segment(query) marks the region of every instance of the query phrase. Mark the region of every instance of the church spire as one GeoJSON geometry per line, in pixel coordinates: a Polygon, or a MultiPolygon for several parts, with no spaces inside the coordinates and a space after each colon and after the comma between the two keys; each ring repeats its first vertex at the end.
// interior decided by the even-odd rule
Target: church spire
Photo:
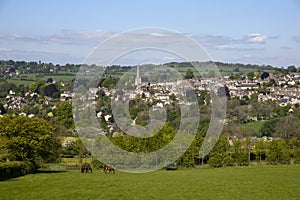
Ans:
{"type": "Polygon", "coordinates": [[[142,80],[141,82],[141,80],[139,68],[139,65],[137,65],[137,69],[136,73],[135,84],[137,86],[141,85],[142,80]]]}

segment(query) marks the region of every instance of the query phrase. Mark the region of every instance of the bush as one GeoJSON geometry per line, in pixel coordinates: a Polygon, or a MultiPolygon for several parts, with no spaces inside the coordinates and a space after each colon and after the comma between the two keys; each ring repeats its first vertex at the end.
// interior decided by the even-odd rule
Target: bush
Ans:
{"type": "Polygon", "coordinates": [[[103,168],[104,166],[104,164],[99,161],[95,159],[91,162],[91,163],[94,169],[99,170],[103,168]]]}
{"type": "Polygon", "coordinates": [[[32,168],[30,164],[23,162],[17,161],[14,161],[10,162],[6,162],[0,163],[0,181],[24,175],[32,171],[32,168]]]}
{"type": "Polygon", "coordinates": [[[291,160],[291,158],[288,151],[285,140],[281,139],[279,140],[274,140],[270,142],[269,146],[269,150],[267,153],[267,161],[270,163],[279,164],[277,163],[284,164],[290,164],[291,160]]]}
{"type": "Polygon", "coordinates": [[[209,156],[208,164],[212,167],[217,168],[222,167],[221,159],[219,157],[215,156],[211,156],[210,158],[209,156]]]}

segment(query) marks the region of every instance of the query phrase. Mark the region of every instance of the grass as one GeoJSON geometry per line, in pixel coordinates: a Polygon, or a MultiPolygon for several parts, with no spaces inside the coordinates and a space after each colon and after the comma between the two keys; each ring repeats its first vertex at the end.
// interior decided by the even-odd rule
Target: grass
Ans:
{"type": "Polygon", "coordinates": [[[39,79],[44,80],[46,81],[48,78],[52,78],[54,81],[58,82],[59,81],[69,81],[75,79],[75,74],[74,76],[70,75],[66,76],[54,76],[48,75],[50,76],[44,76],[41,78],[39,79]]]}
{"type": "Polygon", "coordinates": [[[48,78],[52,78],[53,80],[57,82],[60,81],[69,81],[75,78],[76,73],[64,72],[66,71],[61,71],[56,74],[48,74],[46,75],[37,73],[27,74],[22,74],[18,76],[11,79],[8,79],[8,81],[17,85],[24,84],[24,85],[28,85],[33,82],[39,80],[47,80],[48,78]]]}
{"type": "Polygon", "coordinates": [[[62,158],[61,161],[63,163],[90,163],[92,162],[92,158],[88,157],[89,158],[81,158],[83,159],[77,158],[62,158]]]}
{"type": "Polygon", "coordinates": [[[242,124],[239,126],[246,128],[252,128],[258,132],[259,132],[261,128],[266,121],[264,121],[260,120],[260,121],[249,122],[244,124],[242,124]]]}
{"type": "Polygon", "coordinates": [[[10,79],[6,80],[10,83],[12,83],[16,85],[22,85],[26,86],[32,83],[33,81],[24,80],[12,79],[10,79]]]}
{"type": "Polygon", "coordinates": [[[8,180],[0,183],[0,199],[70,199],[74,200],[79,199],[152,199],[255,199],[300,199],[300,189],[299,185],[300,177],[300,166],[275,166],[230,168],[166,171],[162,170],[150,173],[142,174],[130,174],[117,171],[116,174],[107,174],[97,171],[92,174],[82,174],[78,171],[73,171],[50,173],[42,173],[27,175],[23,177],[8,180]]]}
{"type": "MultiPolygon", "coordinates": [[[[47,75],[40,73],[22,74],[18,76],[8,80],[8,81],[17,85],[22,85],[20,84],[28,85],[33,82],[40,79],[45,80],[46,80],[51,77],[51,78],[57,82],[58,81],[69,81],[75,78],[76,74],[77,73],[65,71],[60,71],[55,74],[47,74],[47,75]]],[[[178,67],[174,69],[183,74],[184,76],[188,69],[191,69],[194,73],[194,75],[199,75],[199,71],[197,70],[200,70],[200,74],[205,74],[209,72],[209,68],[207,68],[201,67],[197,69],[190,67],[178,67]]],[[[234,68],[230,67],[218,67],[219,70],[221,75],[229,75],[233,73],[234,68]]],[[[240,72],[247,74],[248,72],[257,71],[257,69],[249,68],[240,68],[240,72]]],[[[124,72],[116,72],[113,74],[110,75],[117,78],[118,78],[123,75],[124,72]]],[[[272,73],[275,71],[273,70],[264,70],[272,73]]],[[[109,76],[108,73],[107,76],[109,76]]]]}

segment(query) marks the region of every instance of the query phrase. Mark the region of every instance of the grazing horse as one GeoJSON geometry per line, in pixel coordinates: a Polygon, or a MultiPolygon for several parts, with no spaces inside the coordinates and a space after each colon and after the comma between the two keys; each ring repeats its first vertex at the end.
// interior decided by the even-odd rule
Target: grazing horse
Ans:
{"type": "Polygon", "coordinates": [[[86,173],[90,171],[92,174],[92,169],[90,165],[85,163],[86,164],[82,164],[81,168],[81,172],[83,173],[86,172],[86,173]]]}
{"type": "Polygon", "coordinates": [[[115,169],[111,166],[109,166],[105,165],[103,169],[103,172],[105,172],[105,174],[110,173],[114,174],[115,173],[115,169]]]}

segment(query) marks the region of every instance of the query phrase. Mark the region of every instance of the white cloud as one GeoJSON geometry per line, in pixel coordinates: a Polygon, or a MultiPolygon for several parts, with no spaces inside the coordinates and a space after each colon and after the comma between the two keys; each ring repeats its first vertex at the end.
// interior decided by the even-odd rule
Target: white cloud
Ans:
{"type": "Polygon", "coordinates": [[[231,47],[227,45],[216,45],[215,48],[221,50],[227,49],[231,49],[231,47]]]}
{"type": "Polygon", "coordinates": [[[171,61],[176,59],[174,57],[166,56],[162,58],[162,61],[171,61]]]}
{"type": "Polygon", "coordinates": [[[73,44],[92,45],[96,45],[100,42],[109,37],[113,35],[113,33],[111,32],[99,30],[95,31],[80,31],[68,30],[64,30],[59,33],[54,35],[52,35],[43,37],[42,39],[49,42],[53,42],[63,44],[73,44]]]}
{"type": "Polygon", "coordinates": [[[0,35],[0,40],[13,41],[18,41],[33,42],[40,42],[40,38],[35,38],[31,37],[23,36],[16,34],[9,34],[5,35],[0,35]]]}
{"type": "MultiPolygon", "coordinates": [[[[91,49],[101,42],[118,33],[114,32],[101,30],[91,31],[63,30],[55,34],[35,36],[34,37],[30,36],[15,34],[0,35],[0,42],[2,43],[2,47],[8,47],[12,49],[0,48],[0,59],[35,60],[39,60],[62,63],[69,62],[81,62],[91,49]]],[[[227,57],[232,59],[238,55],[249,54],[260,55],[262,51],[266,53],[264,46],[252,44],[262,44],[271,39],[278,38],[274,36],[267,36],[259,33],[249,34],[236,38],[224,35],[213,35],[209,34],[205,35],[197,35],[186,33],[185,36],[193,39],[203,46],[214,57],[222,58],[227,57]]],[[[143,44],[151,46],[152,42],[160,42],[163,48],[181,48],[183,43],[187,40],[185,37],[181,38],[176,34],[161,32],[155,30],[151,32],[144,32],[141,30],[133,35],[129,35],[125,32],[124,36],[113,42],[106,53],[115,48],[120,49],[126,42],[129,45],[134,44],[138,40],[138,44],[143,44]],[[167,35],[169,37],[162,37],[167,35]]],[[[165,55],[159,52],[159,55],[151,56],[146,53],[145,59],[136,61],[139,63],[155,61],[159,62],[163,61],[168,62],[168,61],[179,60],[173,54],[169,55],[165,55]]],[[[129,63],[134,59],[138,59],[137,55],[136,58],[127,57],[125,62],[129,63]]],[[[300,42],[300,35],[292,37],[296,42],[300,42]]],[[[250,57],[246,56],[242,58],[250,61],[250,57]]],[[[288,47],[282,46],[281,49],[289,49],[288,47]]]]}
{"type": "Polygon", "coordinates": [[[38,51],[24,50],[16,49],[0,48],[0,59],[5,60],[11,59],[16,60],[23,60],[28,61],[37,60],[35,61],[41,60],[44,62],[64,63],[69,62],[75,62],[80,63],[82,60],[82,58],[76,58],[66,53],[58,52],[38,51]]]}
{"type": "Polygon", "coordinates": [[[217,45],[213,47],[215,48],[214,49],[220,50],[233,51],[259,51],[264,50],[264,48],[248,47],[235,46],[225,45],[217,45]]]}
{"type": "Polygon", "coordinates": [[[166,34],[158,33],[150,33],[151,36],[161,37],[166,36],[166,34]]]}
{"type": "Polygon", "coordinates": [[[0,48],[0,51],[4,52],[9,51],[11,51],[11,49],[7,48],[0,48]]]}
{"type": "Polygon", "coordinates": [[[47,44],[50,43],[54,43],[68,45],[92,45],[94,46],[98,44],[102,41],[106,39],[114,34],[113,32],[104,31],[100,30],[94,31],[81,31],[67,30],[63,30],[57,34],[51,35],[46,35],[35,37],[22,36],[17,34],[14,34],[0,35],[0,40],[12,41],[31,42],[47,44]]]}
{"type": "Polygon", "coordinates": [[[216,35],[194,35],[190,37],[194,39],[197,41],[201,44],[208,47],[222,46],[226,46],[230,44],[238,43],[240,41],[238,40],[228,36],[216,35]]]}
{"type": "MultiPolygon", "coordinates": [[[[116,32],[104,31],[105,30],[87,31],[63,30],[58,33],[50,35],[45,35],[34,37],[30,37],[22,35],[14,34],[0,35],[0,40],[11,41],[31,42],[43,44],[50,44],[73,45],[80,45],[95,46],[106,39],[116,34],[116,32]]],[[[266,40],[272,38],[261,34],[247,34],[244,38],[240,38],[236,39],[229,36],[217,35],[192,35],[187,33],[185,36],[190,37],[197,41],[205,47],[210,47],[220,49],[226,49],[227,46],[234,44],[256,43],[265,43],[266,40]]],[[[163,37],[168,34],[161,32],[153,32],[149,34],[144,34],[142,31],[141,34],[132,38],[147,42],[154,37],[163,37]]],[[[169,34],[166,42],[176,42],[178,38],[175,34],[173,39],[173,34],[169,34]]],[[[296,41],[300,40],[300,36],[298,37],[293,37],[296,41]]],[[[166,40],[162,40],[163,43],[166,40]]]]}
{"type": "Polygon", "coordinates": [[[261,44],[265,43],[267,39],[270,39],[265,35],[261,35],[263,34],[254,33],[256,34],[247,34],[244,38],[245,41],[249,43],[261,43],[261,44]]]}

